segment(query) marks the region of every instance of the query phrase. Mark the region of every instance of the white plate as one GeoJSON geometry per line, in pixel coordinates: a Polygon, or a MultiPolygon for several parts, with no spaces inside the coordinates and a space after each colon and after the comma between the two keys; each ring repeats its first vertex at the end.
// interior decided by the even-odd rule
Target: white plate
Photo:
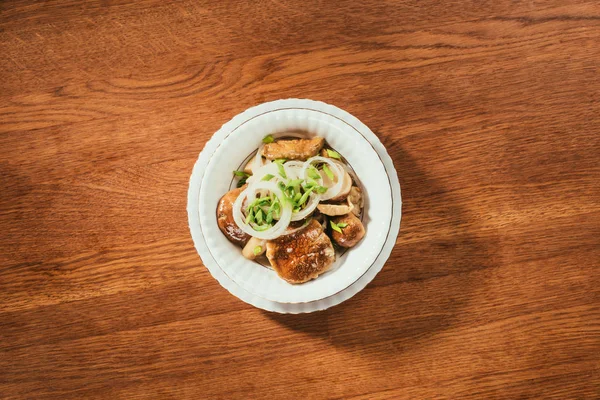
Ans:
{"type": "MultiPolygon", "coordinates": [[[[326,308],[345,300],[359,291],[375,276],[389,256],[399,229],[401,208],[400,188],[393,165],[383,146],[372,132],[356,118],[338,108],[319,102],[304,100],[289,99],[266,103],[248,110],[234,118],[220,129],[206,145],[195,166],[190,181],[190,186],[188,194],[188,213],[190,228],[196,247],[206,266],[216,279],[233,294],[245,301],[258,307],[271,311],[297,313],[302,312],[309,312],[326,308]],[[324,299],[300,304],[284,304],[271,301],[256,295],[238,285],[220,268],[224,267],[213,257],[205,240],[204,225],[200,223],[199,207],[199,192],[203,183],[202,179],[204,170],[215,150],[226,136],[243,124],[259,115],[281,109],[298,109],[309,110],[337,118],[341,122],[367,138],[383,163],[391,188],[393,203],[390,228],[380,252],[375,255],[375,260],[371,267],[359,277],[357,281],[345,290],[336,292],[324,299]]],[[[214,217],[214,206],[211,213],[214,217]]]]}
{"type": "Polygon", "coordinates": [[[204,236],[212,256],[228,276],[245,290],[271,301],[283,303],[304,303],[326,298],[345,289],[363,275],[376,259],[384,244],[391,227],[392,205],[392,194],[388,177],[380,157],[365,137],[349,125],[332,115],[317,111],[297,108],[271,110],[247,120],[228,132],[211,157],[205,172],[200,191],[200,220],[204,236]],[[218,227],[215,211],[219,200],[230,188],[232,171],[240,168],[240,163],[259,147],[265,135],[296,130],[307,131],[311,134],[324,137],[331,146],[343,155],[361,180],[363,192],[366,196],[364,223],[366,234],[359,243],[336,260],[331,269],[317,278],[301,285],[293,285],[280,278],[274,271],[244,257],[239,248],[227,240],[218,227]]]}

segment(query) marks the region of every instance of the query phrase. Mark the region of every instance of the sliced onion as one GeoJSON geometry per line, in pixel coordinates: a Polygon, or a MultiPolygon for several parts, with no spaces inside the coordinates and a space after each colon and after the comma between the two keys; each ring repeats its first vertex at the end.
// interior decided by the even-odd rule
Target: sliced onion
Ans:
{"type": "Polygon", "coordinates": [[[270,182],[256,182],[240,193],[233,205],[233,217],[236,224],[240,229],[249,235],[261,239],[270,240],[279,237],[288,228],[292,215],[292,207],[285,199],[283,192],[278,188],[277,184],[270,182]],[[245,207],[245,202],[246,198],[254,197],[257,190],[267,190],[275,195],[279,200],[281,207],[281,214],[278,222],[272,227],[263,231],[254,230],[251,225],[245,223],[245,218],[242,212],[243,207],[245,207]]]}
{"type": "Polygon", "coordinates": [[[258,149],[253,162],[252,168],[253,176],[257,171],[257,170],[263,166],[262,153],[262,149],[263,151],[264,144],[263,145],[262,143],[258,149]]]}
{"type": "Polygon", "coordinates": [[[265,176],[269,174],[274,175],[274,177],[278,178],[277,180],[283,179],[279,176],[277,167],[274,163],[270,163],[265,165],[252,172],[254,174],[247,179],[248,184],[252,184],[256,182],[260,182],[265,176]]]}
{"type": "Polygon", "coordinates": [[[332,198],[338,195],[341,190],[343,186],[343,180],[345,172],[344,169],[334,162],[331,159],[319,156],[314,156],[316,157],[309,158],[304,164],[302,172],[302,177],[307,180],[308,176],[308,168],[314,163],[324,163],[328,165],[337,180],[333,186],[329,187],[325,193],[321,195],[321,200],[327,200],[332,198]]]}
{"type": "Polygon", "coordinates": [[[357,185],[359,185],[359,181],[357,176],[355,172],[346,164],[341,161],[337,160],[332,160],[341,167],[350,175],[353,180],[353,183],[357,185]]]}
{"type": "Polygon", "coordinates": [[[302,174],[302,170],[304,166],[304,162],[298,161],[289,161],[283,164],[288,179],[304,179],[302,174]]]}

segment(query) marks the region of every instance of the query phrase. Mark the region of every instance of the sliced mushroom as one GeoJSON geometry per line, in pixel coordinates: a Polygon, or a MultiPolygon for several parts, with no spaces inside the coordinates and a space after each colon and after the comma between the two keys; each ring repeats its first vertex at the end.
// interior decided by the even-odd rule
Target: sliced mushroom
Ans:
{"type": "Polygon", "coordinates": [[[323,214],[331,216],[335,216],[344,215],[350,213],[354,209],[354,205],[347,200],[346,204],[327,204],[323,203],[318,205],[317,209],[323,214]]]}
{"type": "Polygon", "coordinates": [[[266,251],[266,240],[260,239],[253,237],[251,237],[247,244],[244,247],[242,253],[244,257],[250,260],[254,260],[257,257],[262,254],[266,251]]]}
{"type": "Polygon", "coordinates": [[[350,175],[346,172],[345,172],[344,176],[344,180],[342,186],[342,188],[338,195],[331,199],[333,201],[340,201],[346,199],[352,187],[352,179],[350,175]]]}
{"type": "Polygon", "coordinates": [[[348,202],[352,204],[354,207],[352,211],[357,217],[360,216],[361,211],[364,206],[364,199],[360,188],[356,186],[352,186],[348,195],[348,202]]]}
{"type": "Polygon", "coordinates": [[[311,220],[309,224],[303,228],[293,233],[281,236],[273,240],[267,241],[267,250],[266,255],[273,268],[280,277],[291,283],[302,283],[315,278],[329,269],[335,260],[335,252],[331,241],[320,225],[316,220],[311,220]]]}
{"type": "Polygon", "coordinates": [[[241,230],[234,221],[233,214],[233,205],[238,196],[247,187],[245,185],[241,187],[227,192],[219,201],[217,209],[217,222],[220,229],[227,238],[231,242],[242,247],[245,246],[250,238],[250,236],[241,230]]]}
{"type": "Polygon", "coordinates": [[[349,214],[332,218],[332,223],[336,224],[341,232],[332,229],[331,236],[332,240],[340,246],[342,247],[349,248],[354,246],[365,236],[365,229],[361,221],[353,214],[349,212],[349,214]]]}
{"type": "Polygon", "coordinates": [[[285,158],[289,160],[300,160],[304,161],[318,154],[324,144],[324,138],[320,137],[314,137],[310,139],[277,140],[278,141],[264,145],[262,155],[271,160],[281,158],[285,158]]]}
{"type": "MultiPolygon", "coordinates": [[[[330,199],[332,201],[341,201],[346,199],[351,188],[353,183],[352,178],[346,171],[344,175],[342,187],[338,195],[330,199]]],[[[337,182],[331,179],[330,179],[324,171],[319,171],[323,184],[323,186],[330,187],[334,186],[337,182]]]]}

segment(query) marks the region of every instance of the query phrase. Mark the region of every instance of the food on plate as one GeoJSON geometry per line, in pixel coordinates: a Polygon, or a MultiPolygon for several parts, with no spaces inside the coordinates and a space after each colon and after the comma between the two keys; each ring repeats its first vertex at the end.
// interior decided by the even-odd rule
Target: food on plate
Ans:
{"type": "Polygon", "coordinates": [[[284,158],[290,160],[305,160],[318,154],[324,144],[324,139],[321,137],[316,137],[309,139],[283,140],[265,144],[262,153],[263,156],[269,160],[281,159],[284,158]]]}
{"type": "Polygon", "coordinates": [[[364,201],[358,178],[337,151],[329,148],[322,137],[309,138],[304,134],[286,132],[278,135],[267,135],[253,157],[234,174],[237,178],[237,188],[225,193],[218,203],[217,216],[219,227],[228,240],[241,247],[243,256],[251,260],[266,260],[281,278],[291,283],[304,283],[327,271],[336,259],[334,244],[342,248],[354,247],[363,237],[366,231],[360,219],[364,205],[364,201]]]}
{"type": "Polygon", "coordinates": [[[344,215],[334,217],[329,221],[332,229],[332,240],[338,245],[345,248],[353,247],[355,245],[363,238],[365,231],[363,224],[352,212],[344,215]]]}
{"type": "Polygon", "coordinates": [[[252,237],[240,229],[234,220],[233,213],[233,205],[238,196],[246,187],[242,186],[226,193],[219,201],[217,209],[217,220],[219,228],[227,238],[229,240],[234,244],[244,246],[249,240],[252,237]]]}
{"type": "Polygon", "coordinates": [[[343,203],[338,204],[334,203],[322,204],[318,204],[317,208],[321,213],[330,216],[338,216],[347,214],[352,212],[355,206],[347,200],[343,203]]]}
{"type": "Polygon", "coordinates": [[[364,200],[360,188],[356,186],[353,186],[350,191],[348,195],[348,202],[354,206],[352,210],[353,214],[360,218],[361,212],[364,206],[364,200]]]}
{"type": "Polygon", "coordinates": [[[309,224],[289,234],[280,236],[278,238],[268,241],[266,255],[273,268],[280,277],[291,283],[302,283],[317,277],[320,274],[328,270],[335,260],[335,252],[331,240],[325,233],[320,223],[313,219],[309,224]]]}

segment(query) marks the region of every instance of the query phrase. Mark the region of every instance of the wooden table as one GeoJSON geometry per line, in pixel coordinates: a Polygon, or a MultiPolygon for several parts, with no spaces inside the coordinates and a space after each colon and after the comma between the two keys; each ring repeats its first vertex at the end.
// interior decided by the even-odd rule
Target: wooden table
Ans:
{"type": "Polygon", "coordinates": [[[597,1],[294,1],[51,1],[7,0],[0,5],[0,399],[459,399],[590,399],[600,397],[600,6],[597,1]],[[234,115],[260,102],[289,97],[312,98],[337,105],[362,119],[380,138],[395,162],[404,198],[402,228],[390,260],[369,287],[342,305],[311,315],[276,315],[253,308],[224,291],[202,265],[188,232],[185,197],[191,168],[209,136],[234,115]]]}

